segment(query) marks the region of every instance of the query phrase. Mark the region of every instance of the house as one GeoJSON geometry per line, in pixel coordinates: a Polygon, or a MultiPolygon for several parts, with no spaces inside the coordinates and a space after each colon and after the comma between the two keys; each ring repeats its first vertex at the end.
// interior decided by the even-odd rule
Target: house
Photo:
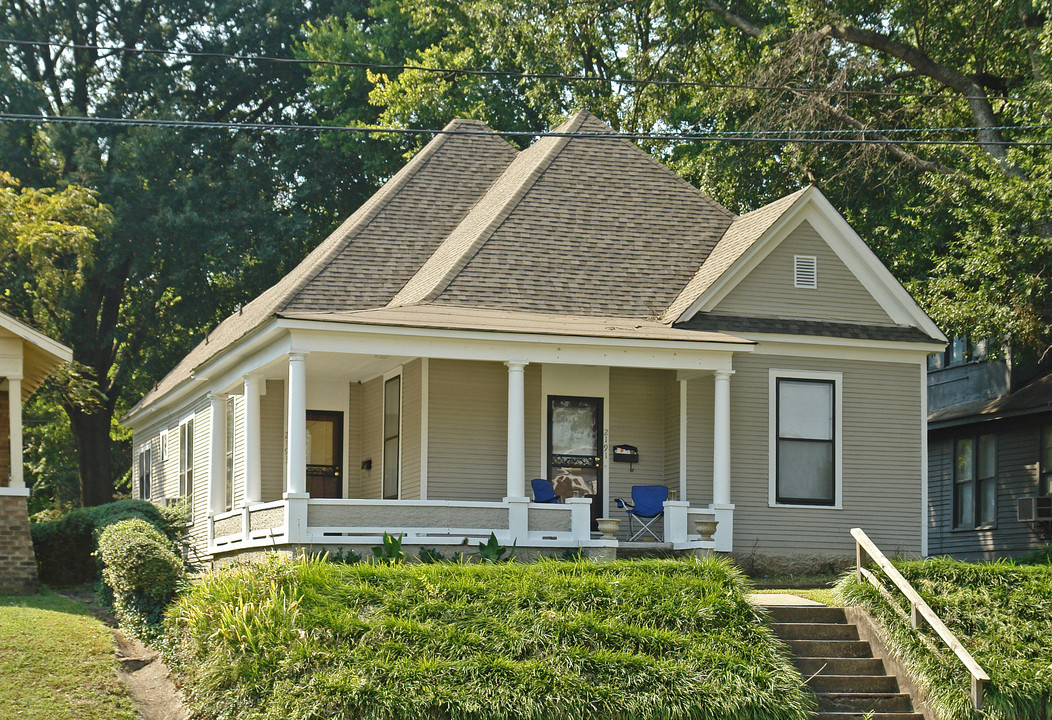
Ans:
{"type": "Polygon", "coordinates": [[[25,485],[23,473],[22,405],[60,364],[73,361],[70,349],[4,313],[0,313],[0,449],[0,595],[33,592],[37,589],[36,563],[30,533],[27,502],[30,492],[25,485]]]}
{"type": "Polygon", "coordinates": [[[1035,360],[1021,357],[1008,346],[991,358],[986,341],[970,343],[967,337],[954,337],[944,353],[932,356],[929,363],[929,549],[932,554],[949,555],[968,560],[988,560],[1003,557],[1017,557],[1052,542],[1052,375],[1035,360]]]}
{"type": "Polygon", "coordinates": [[[663,543],[676,549],[713,549],[776,564],[852,556],[851,526],[863,526],[888,552],[924,552],[925,361],[946,339],[815,186],[807,187],[738,218],[586,111],[582,111],[521,152],[477,120],[454,120],[286,277],[216,327],[122,419],[133,431],[135,493],[155,500],[192,499],[195,540],[202,556],[220,560],[266,549],[320,549],[375,544],[383,531],[403,533],[406,546],[457,546],[492,533],[524,554],[582,547],[589,554],[609,554],[627,541],[624,525],[615,540],[591,532],[598,517],[625,518],[614,502],[637,485],[666,485],[663,543]],[[549,505],[530,501],[531,478],[551,478],[565,501],[549,505]],[[613,447],[635,447],[638,462],[618,462],[613,447]],[[696,532],[695,520],[718,521],[712,540],[696,532]]]}

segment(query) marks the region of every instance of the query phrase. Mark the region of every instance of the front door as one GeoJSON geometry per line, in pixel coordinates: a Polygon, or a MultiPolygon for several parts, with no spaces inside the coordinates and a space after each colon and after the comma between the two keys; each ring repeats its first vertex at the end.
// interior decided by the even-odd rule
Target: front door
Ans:
{"type": "Polygon", "coordinates": [[[596,519],[603,516],[602,497],[602,456],[603,400],[599,398],[556,396],[548,396],[548,472],[556,493],[563,498],[578,497],[591,497],[592,530],[596,529],[596,519]]]}
{"type": "Polygon", "coordinates": [[[306,417],[307,467],[307,488],[311,498],[342,498],[342,413],[329,411],[307,411],[306,417]]]}

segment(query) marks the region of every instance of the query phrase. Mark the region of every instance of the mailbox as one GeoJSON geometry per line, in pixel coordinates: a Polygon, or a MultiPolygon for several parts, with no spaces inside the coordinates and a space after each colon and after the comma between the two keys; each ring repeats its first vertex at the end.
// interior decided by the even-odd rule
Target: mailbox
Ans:
{"type": "Polygon", "coordinates": [[[625,444],[626,445],[618,445],[613,448],[613,454],[612,458],[614,462],[639,463],[639,457],[638,448],[634,446],[625,444]]]}

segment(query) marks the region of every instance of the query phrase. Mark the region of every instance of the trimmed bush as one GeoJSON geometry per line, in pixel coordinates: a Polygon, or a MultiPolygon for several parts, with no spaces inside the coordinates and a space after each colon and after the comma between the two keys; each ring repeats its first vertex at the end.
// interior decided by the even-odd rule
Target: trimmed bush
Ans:
{"type": "Polygon", "coordinates": [[[165,610],[185,582],[185,570],[182,560],[171,550],[171,541],[153,526],[142,519],[127,519],[106,527],[100,534],[98,542],[98,554],[103,564],[103,578],[112,594],[114,612],[122,628],[143,639],[150,639],[157,635],[165,610]]]}
{"type": "Polygon", "coordinates": [[[631,718],[731,720],[806,720],[810,701],[801,679],[758,610],[745,600],[746,582],[730,564],[721,560],[692,561],[662,560],[609,563],[546,561],[531,563],[338,564],[306,559],[290,561],[274,558],[266,563],[235,565],[206,576],[179,599],[169,613],[167,646],[173,654],[170,662],[197,718],[381,720],[627,720],[631,718]]]}
{"type": "Polygon", "coordinates": [[[97,548],[98,533],[107,526],[131,518],[142,519],[174,541],[182,529],[176,526],[174,514],[167,520],[161,508],[147,501],[129,499],[92,507],[74,509],[60,519],[30,524],[40,581],[55,586],[73,585],[100,580],[102,568],[94,555],[97,548]]]}
{"type": "MultiPolygon", "coordinates": [[[[980,717],[990,720],[1027,720],[1052,717],[1052,583],[1052,567],[1045,565],[1020,566],[1007,562],[972,564],[944,558],[931,558],[925,561],[893,563],[992,678],[985,695],[987,705],[980,717]]],[[[862,605],[885,627],[892,647],[929,692],[929,702],[942,720],[961,720],[978,718],[969,701],[970,676],[956,656],[931,632],[940,653],[936,655],[900,615],[896,614],[877,590],[864,579],[860,584],[852,572],[842,577],[834,591],[844,603],[862,605]]],[[[908,612],[908,602],[894,589],[900,609],[908,612]]]]}

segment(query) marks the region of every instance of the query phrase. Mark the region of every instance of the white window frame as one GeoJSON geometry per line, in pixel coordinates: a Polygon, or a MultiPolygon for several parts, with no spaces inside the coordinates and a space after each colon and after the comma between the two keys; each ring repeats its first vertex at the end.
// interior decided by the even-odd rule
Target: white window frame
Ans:
{"type": "Polygon", "coordinates": [[[803,508],[815,510],[843,510],[843,401],[842,396],[843,372],[834,372],[771,368],[769,372],[769,506],[783,508],[803,508]],[[818,504],[785,503],[777,501],[777,399],[779,379],[832,381],[834,390],[834,503],[829,505],[818,504]]]}
{"type": "Polygon", "coordinates": [[[166,428],[161,430],[159,442],[160,448],[159,452],[160,460],[163,462],[167,461],[168,449],[168,429],[166,428]]]}
{"type": "Polygon", "coordinates": [[[196,441],[197,429],[196,415],[192,414],[182,419],[179,423],[179,447],[177,461],[178,495],[181,499],[189,497],[192,509],[193,503],[194,488],[198,480],[195,464],[194,451],[194,445],[196,441]],[[184,493],[184,468],[183,463],[184,441],[184,428],[188,423],[193,423],[191,434],[191,441],[187,449],[188,466],[192,472],[190,494],[184,493]]]}
{"type": "Polygon", "coordinates": [[[386,402],[386,382],[398,376],[399,382],[398,457],[396,461],[397,467],[397,489],[396,498],[385,498],[389,499],[402,499],[403,479],[402,461],[404,453],[404,383],[403,366],[399,366],[383,374],[381,380],[381,411],[379,432],[380,436],[380,497],[384,500],[384,481],[386,462],[385,442],[386,402]]]}
{"type": "Polygon", "coordinates": [[[140,500],[152,500],[153,492],[153,482],[154,478],[153,473],[153,441],[148,441],[140,446],[137,457],[138,481],[140,500]],[[144,496],[142,492],[143,485],[142,478],[144,467],[147,471],[149,476],[149,481],[145,485],[147,492],[144,496]],[[143,462],[143,454],[150,453],[150,462],[147,467],[143,462]]]}

